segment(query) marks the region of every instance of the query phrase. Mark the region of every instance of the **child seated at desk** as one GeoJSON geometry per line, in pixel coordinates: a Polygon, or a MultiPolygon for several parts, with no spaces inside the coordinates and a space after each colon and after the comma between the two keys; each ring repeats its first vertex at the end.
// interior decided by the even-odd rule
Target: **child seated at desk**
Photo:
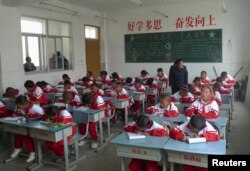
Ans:
{"type": "Polygon", "coordinates": [[[194,101],[194,97],[189,91],[188,93],[188,88],[187,86],[184,86],[180,87],[180,90],[174,94],[169,97],[171,97],[171,101],[174,102],[190,103],[192,103],[194,101]]]}
{"type": "MultiPolygon", "coordinates": [[[[200,115],[193,115],[190,120],[175,128],[170,129],[170,137],[176,140],[182,141],[184,142],[188,142],[189,138],[194,138],[203,137],[205,138],[207,142],[215,141],[219,141],[220,140],[220,136],[217,130],[200,115]]],[[[198,166],[183,165],[183,170],[186,171],[207,171],[207,168],[197,167],[198,166]]]]}
{"type": "Polygon", "coordinates": [[[130,89],[128,88],[130,88],[134,85],[135,79],[130,77],[128,77],[125,79],[124,88],[130,89]]]}
{"type": "Polygon", "coordinates": [[[67,74],[63,74],[62,77],[63,81],[59,82],[59,85],[64,85],[64,82],[67,80],[71,82],[69,83],[73,86],[74,86],[74,82],[67,74]]]}
{"type": "Polygon", "coordinates": [[[157,75],[155,76],[155,80],[158,82],[165,82],[166,83],[166,87],[164,88],[159,88],[158,91],[159,95],[161,93],[163,93],[164,89],[167,88],[168,80],[168,76],[163,72],[163,68],[158,68],[157,71],[157,75]]]}
{"type": "Polygon", "coordinates": [[[30,80],[28,80],[24,83],[24,87],[29,91],[27,93],[30,101],[34,103],[40,103],[40,106],[44,106],[48,104],[48,100],[43,92],[41,88],[34,84],[34,82],[30,80]]]}
{"type": "Polygon", "coordinates": [[[238,80],[235,80],[232,76],[227,73],[228,72],[223,71],[221,74],[222,81],[228,84],[233,86],[237,81],[238,80]]]}
{"type": "Polygon", "coordinates": [[[105,96],[110,97],[114,97],[116,94],[115,90],[115,86],[117,82],[116,80],[112,80],[110,86],[110,88],[109,86],[106,90],[105,88],[104,95],[105,96]]]}
{"type": "Polygon", "coordinates": [[[82,86],[87,87],[85,88],[90,88],[93,83],[93,82],[90,78],[86,77],[83,77],[82,80],[82,86]]]}
{"type": "Polygon", "coordinates": [[[91,90],[93,94],[98,94],[100,96],[104,96],[104,91],[101,89],[100,89],[98,84],[97,83],[93,83],[91,86],[91,90]]]}
{"type": "Polygon", "coordinates": [[[60,98],[58,102],[70,105],[70,106],[77,107],[82,106],[81,100],[80,100],[79,96],[74,93],[68,91],[64,91],[61,100],[60,98]]]}
{"type": "MultiPolygon", "coordinates": [[[[168,129],[154,121],[149,119],[147,116],[143,115],[142,115],[135,119],[135,122],[132,123],[128,125],[124,128],[124,131],[129,132],[141,134],[148,136],[160,136],[158,137],[167,136],[168,134],[168,129]]],[[[138,171],[142,170],[153,171],[161,171],[162,169],[162,167],[158,165],[159,164],[155,161],[153,161],[138,159],[133,158],[129,164],[129,169],[132,171],[138,171]]]]}
{"type": "MultiPolygon", "coordinates": [[[[146,82],[146,85],[150,87],[149,88],[153,89],[157,89],[158,88],[158,84],[157,83],[153,78],[149,78],[146,82]]],[[[147,100],[152,106],[155,102],[156,95],[150,94],[148,95],[147,96],[147,100]]]]}
{"type": "Polygon", "coordinates": [[[159,103],[157,105],[153,106],[150,107],[146,109],[146,113],[151,114],[157,115],[155,114],[160,113],[164,114],[163,115],[163,116],[170,117],[177,117],[179,114],[178,108],[176,107],[174,103],[172,103],[169,95],[165,94],[164,94],[159,97],[159,103]]]}
{"type": "Polygon", "coordinates": [[[15,89],[11,87],[7,87],[3,95],[4,98],[7,98],[14,99],[21,95],[22,95],[21,92],[17,89],[15,89]]]}
{"type": "Polygon", "coordinates": [[[123,82],[123,79],[121,75],[116,72],[113,72],[112,75],[112,80],[117,80],[115,81],[123,82]]]}
{"type": "Polygon", "coordinates": [[[200,84],[201,86],[205,85],[209,85],[210,83],[210,81],[208,77],[207,78],[207,74],[206,71],[201,71],[200,78],[200,84]]]}
{"type": "Polygon", "coordinates": [[[214,99],[217,103],[219,107],[220,106],[222,105],[222,100],[221,95],[219,91],[220,91],[220,87],[222,87],[217,83],[216,82],[213,86],[214,95],[214,99]]]}
{"type": "MultiPolygon", "coordinates": [[[[13,113],[13,116],[19,116],[21,115],[28,119],[35,118],[42,118],[42,117],[44,114],[44,112],[42,108],[38,105],[32,104],[34,103],[29,102],[26,96],[19,96],[16,100],[16,107],[17,109],[15,113],[13,113]]],[[[15,148],[12,154],[11,153],[11,158],[13,158],[17,157],[20,152],[22,151],[23,145],[23,143],[26,147],[27,152],[29,155],[27,160],[25,161],[27,162],[31,162],[35,160],[35,148],[33,140],[29,135],[21,135],[17,134],[15,137],[14,148],[15,148]]]]}
{"type": "MultiPolygon", "coordinates": [[[[107,116],[108,116],[108,112],[113,109],[112,107],[114,106],[110,105],[110,109],[107,109],[107,106],[106,103],[101,96],[97,93],[87,93],[83,95],[83,102],[84,106],[88,106],[91,109],[99,110],[104,109],[106,109],[104,112],[104,115],[107,116]]],[[[92,140],[91,146],[90,148],[94,149],[98,147],[98,139],[96,127],[97,122],[89,122],[88,127],[89,133],[92,140]]],[[[86,131],[86,124],[80,124],[79,126],[79,130],[80,134],[85,135],[86,131]]],[[[81,146],[87,143],[87,142],[83,140],[78,143],[79,146],[81,146]]],[[[110,102],[109,104],[111,104],[110,102]]]]}
{"type": "MultiPolygon", "coordinates": [[[[133,86],[129,89],[134,90],[136,91],[134,92],[145,93],[146,90],[144,86],[143,86],[141,81],[137,79],[136,81],[135,79],[135,83],[134,86],[133,86]]],[[[133,113],[137,115],[141,104],[143,102],[140,100],[134,100],[134,104],[132,106],[133,113]]]]}
{"type": "Polygon", "coordinates": [[[205,86],[203,86],[201,90],[201,98],[199,98],[194,102],[192,104],[188,109],[186,109],[185,113],[187,117],[190,117],[197,114],[201,115],[206,119],[216,119],[219,115],[219,108],[217,103],[214,99],[214,93],[211,87],[207,85],[205,86]]]}
{"type": "Polygon", "coordinates": [[[189,85],[189,89],[191,93],[197,97],[201,95],[201,90],[199,89],[203,86],[199,83],[201,82],[200,77],[195,77],[192,83],[192,84],[189,85]]]}
{"type": "Polygon", "coordinates": [[[93,73],[91,71],[87,71],[86,76],[88,78],[92,81],[95,81],[93,77],[93,73]]]}
{"type": "Polygon", "coordinates": [[[72,86],[69,80],[66,80],[64,83],[64,87],[63,91],[68,91],[73,93],[77,95],[78,95],[78,92],[74,86],[72,86]]]}
{"type": "Polygon", "coordinates": [[[229,88],[232,86],[228,86],[224,84],[221,77],[217,77],[215,81],[213,81],[212,85],[213,83],[213,85],[217,83],[220,85],[220,90],[218,91],[222,94],[230,94],[231,92],[229,88]]]}
{"type": "Polygon", "coordinates": [[[135,78],[138,79],[142,82],[142,84],[146,84],[146,81],[150,78],[149,74],[146,70],[142,70],[140,73],[140,77],[135,78]]]}
{"type": "Polygon", "coordinates": [[[107,72],[108,71],[102,71],[101,70],[100,75],[101,76],[97,77],[97,82],[100,82],[106,84],[110,84],[111,80],[107,72]]]}
{"type": "Polygon", "coordinates": [[[2,118],[11,116],[11,111],[9,111],[5,105],[4,105],[2,101],[0,101],[0,118],[2,118]]]}
{"type": "Polygon", "coordinates": [[[45,93],[55,93],[56,91],[50,84],[44,81],[40,81],[35,84],[40,87],[43,91],[45,93]]]}
{"type": "MultiPolygon", "coordinates": [[[[70,113],[66,110],[64,110],[60,109],[60,107],[52,105],[45,107],[45,115],[44,120],[48,122],[55,123],[60,123],[67,124],[74,123],[74,120],[73,119],[70,113]]],[[[50,150],[56,155],[59,157],[64,157],[64,144],[62,139],[61,141],[55,142],[46,141],[44,144],[45,147],[50,150]]],[[[67,137],[67,141],[69,141],[73,139],[76,133],[76,125],[74,124],[72,126],[72,133],[71,135],[67,137]]]]}

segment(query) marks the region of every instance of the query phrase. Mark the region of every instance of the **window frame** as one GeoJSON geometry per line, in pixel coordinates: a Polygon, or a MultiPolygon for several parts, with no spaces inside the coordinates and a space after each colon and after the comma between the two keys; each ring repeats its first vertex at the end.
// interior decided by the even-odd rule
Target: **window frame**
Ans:
{"type": "MultiPolygon", "coordinates": [[[[73,53],[73,39],[72,26],[72,22],[57,20],[56,19],[42,18],[30,16],[21,16],[20,21],[20,25],[22,19],[30,19],[35,21],[44,20],[45,20],[45,25],[44,29],[45,34],[30,33],[22,32],[22,29],[21,32],[21,40],[24,35],[25,39],[25,48],[26,52],[25,53],[27,57],[28,52],[28,48],[27,37],[38,37],[39,51],[39,63],[40,61],[39,71],[37,70],[35,71],[25,72],[27,75],[39,73],[45,73],[58,72],[65,71],[64,66],[64,62],[62,62],[62,69],[51,69],[49,65],[49,58],[47,50],[47,43],[46,43],[48,38],[54,38],[54,44],[56,47],[56,38],[61,38],[59,39],[63,40],[63,38],[68,38],[70,43],[69,48],[69,53],[70,55],[68,59],[69,65],[69,69],[67,70],[72,70],[74,69],[73,58],[74,58],[73,53]],[[69,24],[69,36],[51,35],[49,35],[49,21],[52,21],[61,23],[65,23],[69,24]]],[[[63,41],[60,42],[62,42],[61,47],[64,47],[63,46],[63,41]]],[[[57,51],[55,47],[55,56],[57,51]]],[[[61,52],[63,55],[63,48],[62,48],[61,52]]],[[[22,58],[24,58],[23,53],[22,52],[22,58]]],[[[57,66],[58,68],[58,64],[57,62],[57,66]]],[[[23,59],[22,60],[23,63],[23,59]]]]}

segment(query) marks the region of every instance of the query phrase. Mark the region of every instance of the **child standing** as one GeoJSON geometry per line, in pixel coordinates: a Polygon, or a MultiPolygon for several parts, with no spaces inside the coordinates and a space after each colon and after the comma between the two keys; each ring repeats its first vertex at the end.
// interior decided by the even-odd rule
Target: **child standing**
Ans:
{"type": "MultiPolygon", "coordinates": [[[[190,121],[188,121],[177,127],[170,130],[170,137],[176,140],[182,141],[184,142],[188,142],[189,137],[191,138],[198,137],[202,137],[206,138],[206,141],[209,142],[214,141],[218,141],[220,140],[220,136],[217,130],[213,128],[213,126],[209,123],[200,115],[195,115],[191,117],[190,121]]],[[[207,171],[207,168],[197,167],[198,166],[183,165],[183,170],[186,171],[207,171]]]]}
{"type": "MultiPolygon", "coordinates": [[[[26,97],[27,96],[19,96],[16,100],[16,102],[17,112],[13,114],[16,115],[21,115],[29,119],[30,118],[41,118],[44,114],[44,112],[42,108],[41,107],[30,102],[28,100],[26,97]]],[[[22,151],[23,145],[24,144],[29,155],[27,160],[25,161],[27,162],[31,162],[35,160],[35,148],[33,140],[29,135],[21,135],[17,134],[15,137],[15,142],[14,146],[15,148],[12,154],[11,153],[11,158],[13,158],[17,157],[20,152],[22,151]]]]}
{"type": "MultiPolygon", "coordinates": [[[[165,128],[161,125],[152,120],[150,120],[147,116],[143,115],[142,115],[135,119],[135,122],[132,123],[128,125],[124,128],[124,131],[129,132],[141,134],[148,136],[157,136],[161,137],[163,136],[167,136],[168,134],[167,128],[165,128]]],[[[161,165],[160,167],[156,161],[142,160],[133,158],[129,164],[129,169],[133,171],[136,171],[145,170],[143,169],[148,170],[158,171],[162,170],[161,165]]]]}
{"type": "MultiPolygon", "coordinates": [[[[134,92],[145,93],[145,88],[142,84],[140,80],[136,80],[134,86],[133,86],[129,89],[136,91],[134,92]]],[[[142,102],[143,101],[138,100],[134,100],[134,104],[132,105],[132,109],[134,114],[138,114],[139,109],[142,102]]]]}
{"type": "Polygon", "coordinates": [[[214,119],[218,117],[219,115],[219,108],[217,103],[214,99],[214,93],[211,87],[209,86],[203,86],[201,90],[201,98],[197,99],[188,109],[186,109],[185,113],[187,117],[190,117],[196,114],[202,115],[205,119],[214,119]]]}
{"type": "Polygon", "coordinates": [[[159,94],[164,92],[165,88],[167,88],[168,80],[168,76],[164,73],[162,68],[158,68],[157,71],[157,75],[155,76],[155,80],[158,82],[165,82],[166,83],[166,87],[162,88],[159,88],[158,91],[159,94]]]}
{"type": "Polygon", "coordinates": [[[30,80],[28,80],[24,83],[24,87],[29,91],[27,93],[30,101],[34,103],[40,103],[40,106],[43,106],[48,104],[48,100],[45,96],[45,95],[42,90],[41,88],[34,84],[34,82],[30,80]]]}
{"type": "Polygon", "coordinates": [[[174,103],[171,102],[171,100],[170,96],[169,96],[165,94],[164,94],[159,97],[159,103],[157,105],[153,106],[150,107],[146,109],[146,113],[156,115],[157,113],[161,113],[164,115],[162,116],[171,117],[177,117],[179,114],[178,108],[176,107],[174,103]]]}
{"type": "Polygon", "coordinates": [[[194,97],[189,91],[188,93],[188,89],[187,86],[182,86],[179,91],[172,95],[171,96],[171,101],[174,102],[190,103],[192,103],[194,101],[194,97]]]}

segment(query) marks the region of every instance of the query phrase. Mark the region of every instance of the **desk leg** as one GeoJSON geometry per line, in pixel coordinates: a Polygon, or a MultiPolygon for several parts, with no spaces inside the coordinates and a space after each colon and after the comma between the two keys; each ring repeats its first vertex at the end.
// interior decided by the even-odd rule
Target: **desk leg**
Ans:
{"type": "Polygon", "coordinates": [[[69,162],[68,147],[67,136],[66,135],[65,128],[63,131],[63,138],[64,148],[64,152],[65,166],[65,171],[69,171],[70,170],[69,167],[69,162]]]}
{"type": "Polygon", "coordinates": [[[166,160],[167,156],[163,151],[162,157],[162,161],[163,171],[167,171],[167,158],[166,160]]]}
{"type": "Polygon", "coordinates": [[[121,157],[121,171],[125,171],[125,158],[123,157],[121,157]]]}
{"type": "Polygon", "coordinates": [[[158,98],[158,91],[155,96],[155,106],[157,104],[158,98]]]}
{"type": "Polygon", "coordinates": [[[126,106],[124,110],[125,110],[125,125],[129,124],[128,123],[128,107],[126,106]]]}
{"type": "Polygon", "coordinates": [[[170,162],[170,171],[174,171],[174,163],[172,162],[170,162]]]}
{"type": "Polygon", "coordinates": [[[145,103],[145,99],[143,99],[142,104],[142,113],[144,114],[145,103]]]}
{"type": "Polygon", "coordinates": [[[37,153],[36,152],[37,157],[36,162],[38,162],[33,165],[29,167],[28,166],[28,170],[34,171],[35,170],[43,166],[42,161],[42,153],[41,146],[42,142],[40,140],[36,139],[36,143],[37,153]]]}
{"type": "MultiPolygon", "coordinates": [[[[99,123],[100,133],[100,143],[102,147],[103,144],[103,131],[102,122],[101,113],[98,114],[99,119],[99,123]]],[[[103,112],[104,112],[104,111],[103,110],[103,112]]]]}

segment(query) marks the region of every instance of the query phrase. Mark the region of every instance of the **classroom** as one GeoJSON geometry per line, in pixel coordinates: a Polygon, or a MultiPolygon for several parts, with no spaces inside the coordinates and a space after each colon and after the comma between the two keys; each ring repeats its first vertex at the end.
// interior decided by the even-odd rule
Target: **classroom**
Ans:
{"type": "Polygon", "coordinates": [[[250,98],[250,47],[249,0],[45,0],[0,0],[0,152],[0,170],[37,171],[150,171],[212,171],[227,169],[231,166],[241,170],[249,170],[250,154],[249,142],[250,98]]]}

